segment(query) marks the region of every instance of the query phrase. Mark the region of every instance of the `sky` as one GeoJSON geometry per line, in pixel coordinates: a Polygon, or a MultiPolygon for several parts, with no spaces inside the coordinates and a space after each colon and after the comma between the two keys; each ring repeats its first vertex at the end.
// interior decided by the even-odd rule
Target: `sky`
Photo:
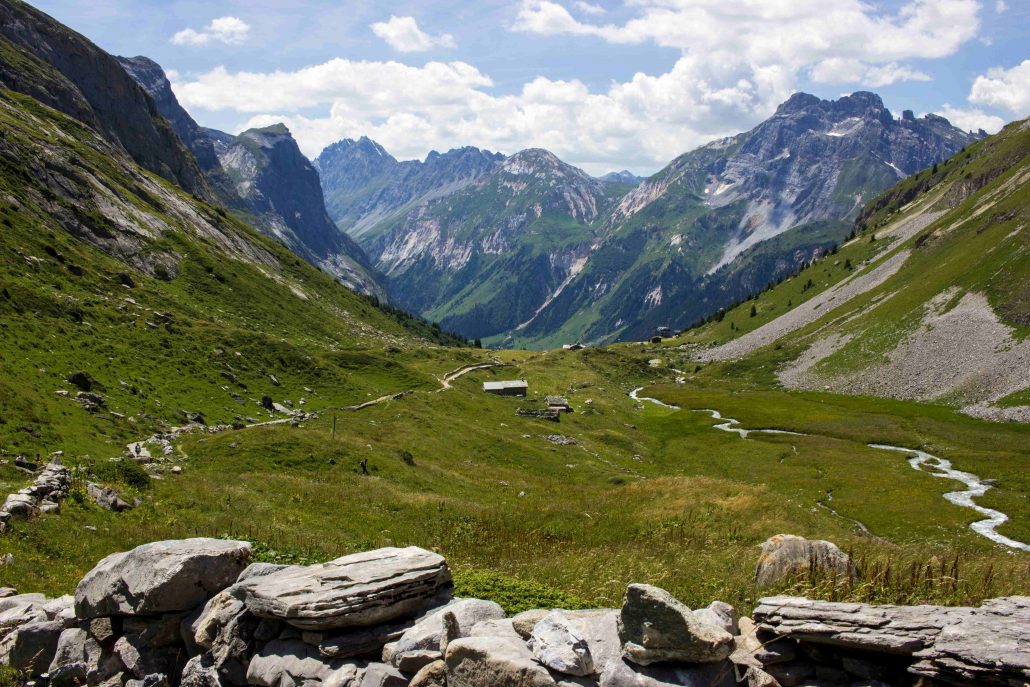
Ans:
{"type": "Polygon", "coordinates": [[[423,159],[428,152],[469,145],[509,154],[528,147],[543,147],[594,175],[622,169],[650,175],[678,155],[714,139],[748,130],[770,116],[793,92],[803,91],[831,99],[859,90],[875,91],[898,117],[904,109],[941,114],[963,129],[997,131],[1004,123],[1030,115],[1030,0],[474,0],[368,1],[322,0],[29,0],[115,55],[146,55],[165,67],[179,101],[200,124],[233,133],[282,121],[290,128],[304,153],[313,158],[329,143],[345,138],[371,137],[400,159],[423,159]]]}

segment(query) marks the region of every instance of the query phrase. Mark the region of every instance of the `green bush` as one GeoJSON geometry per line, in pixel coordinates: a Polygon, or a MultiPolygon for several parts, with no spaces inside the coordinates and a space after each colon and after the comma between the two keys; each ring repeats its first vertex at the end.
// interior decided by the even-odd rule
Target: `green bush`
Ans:
{"type": "Polygon", "coordinates": [[[484,599],[496,602],[510,615],[531,609],[546,608],[580,609],[590,607],[590,602],[555,588],[533,581],[519,579],[498,572],[478,570],[454,571],[455,595],[459,597],[484,599]]]}
{"type": "Polygon", "coordinates": [[[107,483],[115,482],[139,489],[144,489],[150,486],[150,476],[141,465],[132,460],[125,460],[100,462],[90,467],[90,472],[96,480],[107,483]]]}

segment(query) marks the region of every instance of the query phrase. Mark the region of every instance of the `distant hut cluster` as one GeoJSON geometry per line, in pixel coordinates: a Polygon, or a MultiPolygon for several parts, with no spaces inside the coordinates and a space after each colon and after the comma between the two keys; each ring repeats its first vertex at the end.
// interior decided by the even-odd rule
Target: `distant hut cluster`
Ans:
{"type": "MultiPolygon", "coordinates": [[[[544,401],[545,408],[532,408],[520,407],[516,409],[516,415],[522,417],[531,417],[559,422],[561,413],[572,413],[573,409],[567,398],[555,395],[546,395],[544,401]]],[[[528,382],[524,380],[503,380],[483,382],[483,392],[495,395],[513,397],[526,397],[528,393],[528,382]]]]}
{"type": "Polygon", "coordinates": [[[655,328],[655,333],[650,339],[650,343],[656,344],[660,344],[664,338],[669,338],[682,332],[675,331],[671,328],[666,326],[659,326],[655,328]]]}

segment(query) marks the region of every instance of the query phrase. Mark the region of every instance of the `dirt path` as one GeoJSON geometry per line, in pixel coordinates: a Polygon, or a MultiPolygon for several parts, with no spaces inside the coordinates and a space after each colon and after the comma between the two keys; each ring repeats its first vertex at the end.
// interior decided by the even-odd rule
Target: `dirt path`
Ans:
{"type": "Polygon", "coordinates": [[[468,373],[478,370],[496,367],[506,366],[506,363],[494,362],[489,363],[481,363],[468,365],[460,367],[447,373],[439,380],[441,384],[441,388],[437,390],[438,393],[450,388],[452,382],[468,373]]]}

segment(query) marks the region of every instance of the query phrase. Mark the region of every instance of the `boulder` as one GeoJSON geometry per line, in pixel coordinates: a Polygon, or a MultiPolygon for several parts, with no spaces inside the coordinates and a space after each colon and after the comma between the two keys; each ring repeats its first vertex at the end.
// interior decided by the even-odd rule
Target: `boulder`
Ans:
{"type": "Polygon", "coordinates": [[[8,513],[12,516],[27,518],[33,517],[40,514],[36,499],[29,494],[15,493],[7,496],[3,505],[0,510],[8,513]]]}
{"type": "Polygon", "coordinates": [[[386,624],[368,628],[358,628],[347,631],[325,635],[318,644],[319,650],[322,655],[331,658],[347,658],[363,656],[382,655],[383,646],[388,643],[397,641],[404,632],[412,627],[413,621],[409,619],[402,622],[386,624]]]}
{"type": "Polygon", "coordinates": [[[501,619],[499,620],[491,620],[481,621],[475,624],[469,633],[469,636],[491,636],[522,640],[522,638],[515,630],[511,619],[501,619]]]}
{"type": "Polygon", "coordinates": [[[575,676],[585,676],[594,673],[594,664],[587,641],[573,628],[569,620],[559,610],[550,613],[538,622],[533,630],[528,644],[537,660],[545,666],[557,672],[575,676]]]}
{"type": "Polygon", "coordinates": [[[407,687],[447,687],[447,669],[445,661],[438,660],[425,666],[415,674],[407,687]]]}
{"type": "Polygon", "coordinates": [[[231,683],[223,679],[217,670],[210,661],[209,657],[205,655],[199,655],[190,659],[183,669],[180,681],[180,687],[229,687],[231,683]]]}
{"type": "Polygon", "coordinates": [[[427,615],[400,636],[393,649],[390,663],[406,672],[415,672],[423,666],[443,657],[440,651],[444,630],[444,614],[452,614],[457,624],[455,639],[471,634],[472,627],[483,620],[499,620],[505,617],[505,611],[496,603],[477,599],[459,599],[427,615]],[[415,670],[410,670],[401,664],[408,660],[408,655],[418,651],[418,664],[415,670]]]}
{"type": "Polygon", "coordinates": [[[586,641],[594,664],[594,670],[598,673],[603,672],[605,666],[612,661],[620,661],[622,657],[622,642],[619,636],[618,627],[619,611],[614,609],[599,609],[601,610],[581,611],[566,615],[574,631],[586,641]]]}
{"type": "Polygon", "coordinates": [[[332,662],[319,655],[318,649],[298,640],[287,640],[277,639],[268,643],[250,660],[246,675],[247,684],[259,687],[287,687],[292,684],[301,685],[307,682],[324,682],[342,662],[332,662]]]}
{"type": "Polygon", "coordinates": [[[52,620],[43,609],[47,602],[46,598],[41,594],[22,594],[0,599],[0,638],[4,637],[8,632],[17,627],[28,623],[52,620]]]}
{"type": "Polygon", "coordinates": [[[618,609],[583,609],[577,610],[555,609],[533,609],[516,614],[511,618],[514,630],[524,639],[529,639],[536,624],[544,617],[553,611],[559,611],[570,620],[576,620],[582,618],[591,617],[612,612],[618,613],[618,609]]]}
{"type": "Polygon", "coordinates": [[[729,656],[733,647],[733,637],[720,627],[710,625],[699,620],[690,609],[664,590],[649,585],[632,584],[628,587],[618,622],[619,635],[623,643],[623,654],[629,661],[642,665],[668,661],[699,663],[720,661],[729,656]]]}
{"type": "Polygon", "coordinates": [[[142,679],[133,679],[129,680],[125,683],[125,687],[169,687],[169,681],[167,675],[160,673],[145,675],[142,679]]]}
{"type": "Polygon", "coordinates": [[[727,661],[714,662],[691,666],[660,665],[656,666],[643,666],[618,659],[607,664],[599,679],[599,687],[737,687],[732,664],[727,661]]]}
{"type": "Polygon", "coordinates": [[[112,489],[95,483],[89,482],[86,489],[89,495],[98,506],[105,509],[116,512],[120,512],[131,509],[132,505],[120,497],[118,493],[112,489]]]}
{"type": "Polygon", "coordinates": [[[858,578],[858,571],[850,557],[833,543],[822,540],[810,540],[794,535],[779,534],[769,538],[761,546],[761,552],[756,569],[756,585],[760,588],[772,586],[787,578],[805,573],[814,567],[821,572],[833,575],[841,580],[858,578]]]}
{"type": "Polygon", "coordinates": [[[909,672],[952,684],[967,682],[983,685],[1009,685],[1030,683],[1030,597],[1007,597],[985,601],[979,609],[974,609],[964,621],[945,626],[931,646],[914,654],[919,660],[909,668],[909,672]]]}
{"type": "Polygon", "coordinates": [[[277,572],[243,584],[246,607],[257,617],[280,619],[299,629],[320,631],[348,627],[367,627],[415,615],[451,593],[452,587],[450,572],[442,556],[416,547],[388,548],[345,556],[323,564],[277,572]]]}
{"type": "Polygon", "coordinates": [[[366,668],[359,683],[360,687],[408,687],[409,681],[399,670],[392,666],[381,663],[373,663],[366,668]]]}
{"type": "Polygon", "coordinates": [[[0,644],[0,659],[4,664],[33,676],[41,675],[47,671],[55,657],[60,637],[65,628],[61,621],[47,620],[49,621],[31,622],[20,626],[5,637],[0,644]]]}
{"type": "Polygon", "coordinates": [[[700,621],[709,625],[721,628],[732,635],[737,635],[739,632],[737,625],[736,611],[731,605],[721,601],[715,600],[708,607],[701,609],[697,609],[693,611],[694,616],[700,621]]]}
{"type": "Polygon", "coordinates": [[[95,667],[101,652],[99,644],[83,629],[75,627],[64,630],[60,636],[55,651],[54,657],[47,671],[50,678],[50,683],[56,687],[64,687],[87,683],[87,675],[91,672],[91,665],[95,667]]]}
{"type": "Polygon", "coordinates": [[[499,637],[469,637],[456,640],[449,644],[445,659],[447,670],[447,687],[555,687],[556,682],[545,667],[540,664],[522,641],[499,637]]]}
{"type": "Polygon", "coordinates": [[[142,545],[130,551],[113,554],[105,558],[79,582],[75,596],[75,614],[80,618],[86,619],[112,615],[147,615],[191,610],[234,582],[245,567],[250,553],[250,546],[247,542],[202,538],[160,541],[142,545]]]}

